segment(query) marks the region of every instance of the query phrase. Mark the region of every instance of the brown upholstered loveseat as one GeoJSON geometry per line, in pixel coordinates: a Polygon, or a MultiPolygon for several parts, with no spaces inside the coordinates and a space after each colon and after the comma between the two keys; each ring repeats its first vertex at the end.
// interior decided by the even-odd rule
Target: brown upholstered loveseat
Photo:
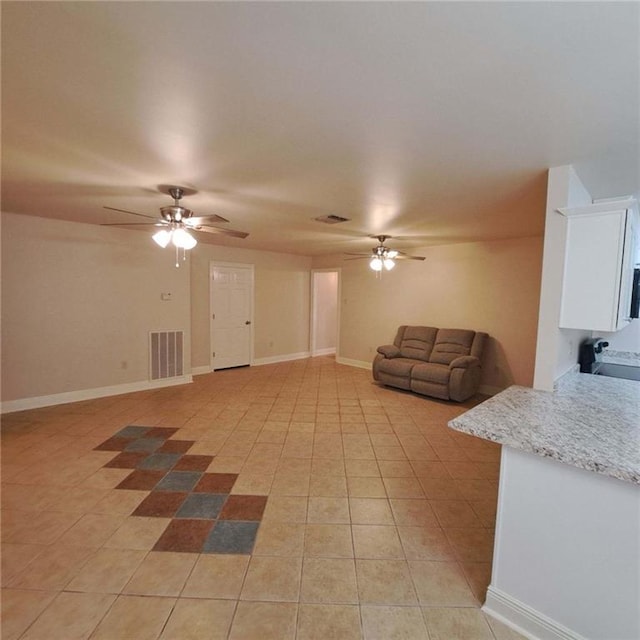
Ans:
{"type": "Polygon", "coordinates": [[[383,384],[446,400],[463,401],[474,395],[478,391],[481,375],[481,364],[480,359],[487,335],[486,333],[457,329],[441,329],[423,326],[399,326],[393,345],[379,346],[373,364],[373,378],[383,384]]]}

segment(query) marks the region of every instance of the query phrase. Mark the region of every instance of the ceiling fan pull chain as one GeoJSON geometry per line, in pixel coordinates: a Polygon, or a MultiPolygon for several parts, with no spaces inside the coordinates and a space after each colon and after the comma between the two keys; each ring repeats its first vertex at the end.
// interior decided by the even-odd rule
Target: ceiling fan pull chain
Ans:
{"type": "Polygon", "coordinates": [[[179,263],[179,250],[178,246],[175,247],[176,253],[176,265],[175,263],[176,268],[179,268],[180,264],[179,263]]]}

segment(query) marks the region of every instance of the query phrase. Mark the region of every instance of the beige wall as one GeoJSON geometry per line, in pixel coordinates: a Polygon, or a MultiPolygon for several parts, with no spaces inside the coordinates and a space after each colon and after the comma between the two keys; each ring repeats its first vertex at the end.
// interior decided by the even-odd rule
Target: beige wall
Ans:
{"type": "Polygon", "coordinates": [[[533,379],[542,251],[542,237],[499,241],[470,243],[416,249],[411,252],[426,256],[425,262],[401,261],[392,272],[384,272],[379,280],[369,268],[366,260],[346,262],[339,257],[323,257],[314,260],[314,268],[342,266],[340,340],[339,355],[343,359],[369,362],[374,358],[376,346],[391,343],[398,325],[411,324],[473,329],[488,332],[491,337],[484,359],[483,385],[502,388],[514,383],[530,385],[533,379]]]}
{"type": "Polygon", "coordinates": [[[184,268],[176,269],[171,252],[158,250],[147,234],[117,229],[2,213],[2,401],[8,401],[148,380],[148,331],[180,328],[186,331],[185,372],[190,372],[190,285],[188,261],[184,268]],[[161,292],[171,292],[174,298],[169,302],[161,301],[161,292]]]}
{"type": "Polygon", "coordinates": [[[253,264],[255,269],[254,326],[254,360],[283,357],[309,352],[310,275],[311,259],[307,257],[269,252],[201,244],[192,252],[191,273],[192,361],[194,367],[208,367],[210,363],[209,282],[209,265],[211,261],[253,264]]]}
{"type": "Polygon", "coordinates": [[[484,385],[502,388],[512,383],[531,384],[534,358],[542,243],[540,238],[431,247],[414,250],[427,256],[426,262],[404,262],[378,280],[365,261],[344,262],[341,256],[315,258],[200,244],[181,268],[176,270],[171,250],[159,250],[144,233],[9,214],[2,214],[2,400],[7,401],[144,381],[148,379],[148,330],[184,329],[186,333],[186,370],[209,366],[209,265],[212,260],[255,265],[254,360],[266,361],[309,352],[310,268],[341,268],[341,280],[339,356],[350,361],[370,362],[378,345],[391,342],[398,324],[425,324],[486,330],[492,337],[485,359],[484,385]],[[162,291],[174,294],[171,302],[160,301],[162,291]]]}

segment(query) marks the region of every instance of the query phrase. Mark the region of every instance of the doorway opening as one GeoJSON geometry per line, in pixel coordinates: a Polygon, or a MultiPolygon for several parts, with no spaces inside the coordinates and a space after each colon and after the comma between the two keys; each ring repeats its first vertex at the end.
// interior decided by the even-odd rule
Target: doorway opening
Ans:
{"type": "Polygon", "coordinates": [[[339,339],[339,309],[340,269],[318,269],[311,271],[311,303],[310,352],[311,356],[332,355],[337,354],[339,339]]]}

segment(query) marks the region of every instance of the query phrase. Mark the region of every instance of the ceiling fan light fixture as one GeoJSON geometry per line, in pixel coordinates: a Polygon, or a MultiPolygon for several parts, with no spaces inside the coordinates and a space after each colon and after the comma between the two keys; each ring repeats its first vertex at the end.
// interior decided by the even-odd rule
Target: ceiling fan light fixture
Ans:
{"type": "Polygon", "coordinates": [[[163,229],[153,234],[152,238],[160,247],[165,248],[169,243],[171,241],[172,235],[171,231],[163,229]]]}
{"type": "Polygon", "coordinates": [[[382,270],[383,266],[383,262],[380,257],[375,256],[370,262],[369,265],[371,269],[378,272],[382,270]]]}
{"type": "Polygon", "coordinates": [[[393,259],[390,257],[386,257],[383,261],[384,266],[387,271],[389,271],[395,267],[395,263],[393,259]]]}
{"type": "Polygon", "coordinates": [[[182,228],[174,229],[171,240],[175,246],[182,249],[189,250],[193,248],[197,245],[197,240],[187,231],[182,228]]]}

